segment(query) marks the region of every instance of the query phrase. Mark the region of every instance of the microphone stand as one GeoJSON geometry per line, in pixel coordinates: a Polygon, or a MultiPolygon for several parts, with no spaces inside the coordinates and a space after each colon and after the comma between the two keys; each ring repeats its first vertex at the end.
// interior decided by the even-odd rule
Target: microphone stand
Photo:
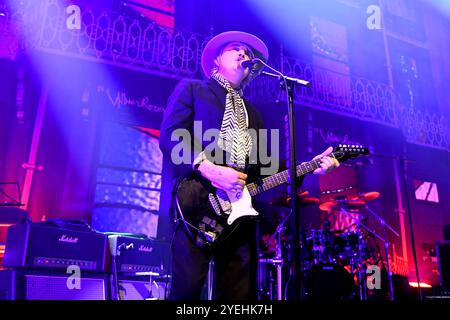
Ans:
{"type": "Polygon", "coordinates": [[[277,70],[269,66],[263,61],[259,59],[253,59],[275,72],[276,73],[272,73],[261,71],[260,74],[278,79],[282,90],[286,90],[287,94],[287,102],[289,124],[290,168],[289,172],[290,180],[291,209],[294,214],[292,219],[294,248],[294,258],[295,286],[297,297],[304,298],[304,293],[302,279],[300,272],[302,265],[301,256],[301,252],[300,243],[299,231],[301,230],[300,216],[298,209],[299,208],[297,198],[297,189],[300,185],[300,181],[297,181],[296,163],[295,125],[294,108],[294,91],[295,85],[310,86],[310,82],[303,80],[286,76],[277,70]]]}
{"type": "Polygon", "coordinates": [[[395,156],[387,156],[379,154],[372,154],[370,155],[377,157],[387,159],[395,160],[399,162],[402,170],[403,176],[402,182],[406,200],[406,210],[408,215],[408,219],[410,231],[410,237],[412,249],[413,257],[415,268],[415,273],[418,286],[418,297],[421,302],[423,299],[422,291],[420,281],[420,277],[419,273],[417,255],[416,251],[415,240],[410,202],[407,181],[407,176],[405,162],[415,162],[401,157],[395,156]]]}
{"type": "Polygon", "coordinates": [[[403,172],[403,185],[405,194],[407,210],[408,214],[410,231],[410,235],[414,261],[416,273],[416,277],[418,285],[418,297],[421,302],[423,299],[422,289],[421,287],[417,256],[415,244],[415,239],[413,227],[412,213],[411,209],[408,189],[407,180],[407,176],[405,163],[406,159],[398,158],[403,172]]]}
{"type": "Polygon", "coordinates": [[[296,78],[276,74],[264,71],[262,71],[261,74],[267,76],[277,78],[281,80],[279,81],[284,81],[280,78],[282,77],[288,81],[288,82],[292,82],[295,84],[301,85],[303,86],[310,87],[311,85],[312,84],[308,81],[296,78]]]}

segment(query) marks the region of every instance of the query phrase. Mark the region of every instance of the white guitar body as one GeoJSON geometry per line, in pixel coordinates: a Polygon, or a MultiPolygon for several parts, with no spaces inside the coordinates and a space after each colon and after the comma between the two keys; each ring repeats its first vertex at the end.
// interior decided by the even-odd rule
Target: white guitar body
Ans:
{"type": "Polygon", "coordinates": [[[229,201],[231,206],[230,210],[224,210],[226,214],[230,214],[227,220],[228,225],[231,225],[237,219],[244,216],[256,216],[260,214],[252,207],[252,198],[246,186],[245,186],[242,192],[232,193],[226,192],[229,201]]]}

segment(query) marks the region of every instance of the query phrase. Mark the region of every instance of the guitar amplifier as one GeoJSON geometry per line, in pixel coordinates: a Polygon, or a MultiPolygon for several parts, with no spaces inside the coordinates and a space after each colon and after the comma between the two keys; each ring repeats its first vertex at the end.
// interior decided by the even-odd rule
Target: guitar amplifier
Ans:
{"type": "Polygon", "coordinates": [[[119,300],[166,300],[166,287],[167,283],[163,281],[138,279],[118,279],[119,295],[119,300]]]}
{"type": "Polygon", "coordinates": [[[167,273],[167,267],[169,251],[169,246],[168,242],[154,239],[115,235],[109,235],[109,242],[111,254],[116,257],[116,262],[117,272],[122,273],[128,273],[132,274],[150,272],[160,275],[167,273]]]}
{"type": "Polygon", "coordinates": [[[26,224],[17,224],[9,227],[7,237],[4,260],[3,263],[5,267],[20,268],[31,268],[62,269],[67,270],[68,266],[75,265],[79,266],[80,270],[98,272],[103,272],[109,269],[110,260],[107,236],[93,231],[84,231],[74,230],[42,224],[24,223],[26,224]]]}
{"type": "Polygon", "coordinates": [[[67,284],[72,284],[71,275],[60,271],[38,270],[40,271],[28,270],[8,269],[10,270],[0,270],[0,300],[109,300],[109,283],[107,274],[82,273],[76,286],[67,284]]]}

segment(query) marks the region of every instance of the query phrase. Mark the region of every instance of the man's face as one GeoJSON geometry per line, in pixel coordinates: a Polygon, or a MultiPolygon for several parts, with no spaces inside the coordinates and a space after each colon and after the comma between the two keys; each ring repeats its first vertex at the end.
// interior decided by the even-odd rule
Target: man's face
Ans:
{"type": "Polygon", "coordinates": [[[249,47],[242,43],[238,42],[233,42],[226,45],[222,50],[220,54],[216,59],[216,63],[218,66],[220,73],[224,75],[228,75],[232,74],[241,78],[241,80],[246,78],[249,73],[249,68],[242,68],[241,63],[244,60],[249,60],[253,58],[252,52],[249,47]]]}

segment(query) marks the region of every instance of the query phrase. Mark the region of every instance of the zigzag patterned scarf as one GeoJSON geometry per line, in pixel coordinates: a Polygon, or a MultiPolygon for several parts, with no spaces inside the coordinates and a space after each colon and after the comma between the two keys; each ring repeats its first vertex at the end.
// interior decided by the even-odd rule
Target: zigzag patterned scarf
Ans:
{"type": "Polygon", "coordinates": [[[248,131],[248,127],[246,117],[246,112],[243,100],[241,96],[241,92],[233,89],[229,82],[220,74],[217,71],[217,69],[213,69],[211,73],[211,78],[215,79],[219,84],[227,90],[225,110],[221,126],[218,143],[219,147],[230,153],[230,157],[227,161],[227,165],[241,170],[245,169],[246,157],[251,153],[252,143],[251,137],[248,131]]]}

